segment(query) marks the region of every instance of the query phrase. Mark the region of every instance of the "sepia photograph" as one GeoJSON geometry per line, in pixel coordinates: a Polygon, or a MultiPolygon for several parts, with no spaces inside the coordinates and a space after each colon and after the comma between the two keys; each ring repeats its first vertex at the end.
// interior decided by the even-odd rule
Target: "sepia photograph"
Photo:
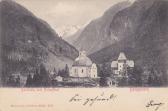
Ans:
{"type": "Polygon", "coordinates": [[[168,5],[168,1],[164,0],[46,0],[1,0],[0,3],[0,24],[1,28],[0,55],[0,86],[16,88],[23,87],[31,88],[36,87],[51,87],[74,88],[117,87],[168,87],[168,5]]]}
{"type": "Polygon", "coordinates": [[[0,111],[168,111],[168,22],[168,0],[0,0],[0,111]]]}

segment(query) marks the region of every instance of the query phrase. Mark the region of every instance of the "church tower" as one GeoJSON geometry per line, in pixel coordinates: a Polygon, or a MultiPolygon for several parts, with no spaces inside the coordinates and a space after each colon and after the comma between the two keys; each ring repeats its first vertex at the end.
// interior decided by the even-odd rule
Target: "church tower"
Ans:
{"type": "Polygon", "coordinates": [[[126,63],[127,59],[124,53],[122,51],[119,55],[118,60],[118,71],[120,74],[124,74],[127,69],[127,67],[126,63]]]}

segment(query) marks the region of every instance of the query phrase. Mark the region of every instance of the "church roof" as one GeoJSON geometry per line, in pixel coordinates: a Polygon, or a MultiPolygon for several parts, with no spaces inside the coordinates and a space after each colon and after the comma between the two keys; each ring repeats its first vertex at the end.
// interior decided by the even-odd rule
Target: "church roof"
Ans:
{"type": "Polygon", "coordinates": [[[124,53],[122,51],[119,55],[118,60],[127,60],[127,59],[124,53]]]}
{"type": "Polygon", "coordinates": [[[87,57],[85,53],[81,53],[80,51],[81,55],[80,53],[79,57],[76,58],[73,64],[73,66],[91,66],[92,64],[92,63],[91,59],[87,57]]]}

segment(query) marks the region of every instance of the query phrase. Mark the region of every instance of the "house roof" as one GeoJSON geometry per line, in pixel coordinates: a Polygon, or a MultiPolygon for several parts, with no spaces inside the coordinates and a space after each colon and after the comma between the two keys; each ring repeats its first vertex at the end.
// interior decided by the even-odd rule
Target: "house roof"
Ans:
{"type": "Polygon", "coordinates": [[[122,51],[119,55],[118,60],[127,60],[127,59],[124,53],[122,51]]]}
{"type": "Polygon", "coordinates": [[[118,61],[112,61],[111,66],[113,68],[117,68],[118,61]]]}
{"type": "MultiPolygon", "coordinates": [[[[134,61],[132,60],[127,60],[126,63],[128,66],[129,67],[134,67],[134,61]]],[[[118,68],[118,61],[112,61],[111,66],[113,68],[118,68]]]]}
{"type": "Polygon", "coordinates": [[[127,65],[130,67],[134,67],[134,61],[132,60],[127,60],[127,65]]]}

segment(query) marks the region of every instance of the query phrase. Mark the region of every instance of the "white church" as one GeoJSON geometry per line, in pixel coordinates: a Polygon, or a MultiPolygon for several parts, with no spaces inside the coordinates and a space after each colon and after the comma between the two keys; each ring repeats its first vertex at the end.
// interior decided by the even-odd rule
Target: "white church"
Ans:
{"type": "Polygon", "coordinates": [[[120,77],[127,76],[127,72],[128,68],[134,68],[134,61],[132,60],[128,60],[123,52],[122,51],[119,55],[118,59],[116,61],[112,61],[111,66],[113,74],[120,76],[120,77]]]}
{"type": "Polygon", "coordinates": [[[86,77],[92,78],[96,78],[98,77],[97,72],[97,68],[96,64],[91,61],[90,58],[89,59],[86,55],[86,52],[85,51],[81,51],[80,53],[79,51],[79,55],[75,60],[70,71],[70,76],[73,77],[83,78],[86,77]]]}

